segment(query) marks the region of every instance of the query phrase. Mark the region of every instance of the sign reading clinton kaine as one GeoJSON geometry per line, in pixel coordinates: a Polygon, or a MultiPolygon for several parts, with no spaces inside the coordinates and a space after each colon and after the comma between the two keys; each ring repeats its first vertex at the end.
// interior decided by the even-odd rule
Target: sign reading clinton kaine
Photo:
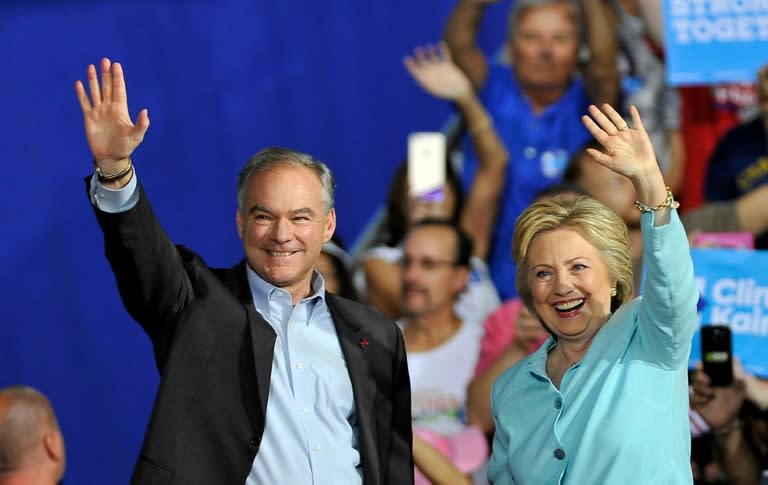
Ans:
{"type": "Polygon", "coordinates": [[[745,369],[759,376],[768,377],[768,251],[759,251],[739,249],[691,249],[694,266],[694,271],[700,295],[697,331],[694,336],[690,363],[691,367],[700,360],[700,335],[698,329],[702,324],[726,324],[731,328],[733,339],[733,352],[741,361],[745,369]]]}
{"type": "Polygon", "coordinates": [[[755,82],[758,69],[768,61],[768,0],[663,0],[667,71],[667,81],[672,85],[711,84],[725,82],[755,82]]]}

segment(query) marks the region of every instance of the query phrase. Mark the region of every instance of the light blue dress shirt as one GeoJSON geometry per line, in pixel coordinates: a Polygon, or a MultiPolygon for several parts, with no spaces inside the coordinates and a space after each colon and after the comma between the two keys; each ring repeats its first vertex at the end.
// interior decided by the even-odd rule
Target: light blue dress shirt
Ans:
{"type": "Polygon", "coordinates": [[[551,337],[535,352],[504,373],[495,383],[492,393],[492,406],[496,428],[488,476],[495,485],[520,484],[619,484],[624,485],[691,484],[687,365],[696,318],[696,303],[698,298],[686,234],[675,210],[668,224],[653,228],[653,213],[644,214],[641,221],[647,277],[642,296],[621,306],[597,334],[584,358],[564,374],[558,391],[546,373],[546,356],[555,344],[551,337]]]}
{"type": "MultiPolygon", "coordinates": [[[[350,378],[332,318],[325,301],[324,279],[316,271],[312,280],[312,295],[293,305],[291,294],[266,282],[248,266],[247,276],[256,309],[274,329],[277,335],[273,356],[266,424],[258,452],[246,481],[247,485],[279,484],[294,485],[315,484],[361,485],[362,477],[354,399],[350,378]]],[[[138,202],[137,178],[135,174],[124,188],[116,190],[103,187],[94,175],[91,184],[90,195],[92,203],[102,211],[114,213],[130,210],[138,202]]]]}
{"type": "Polygon", "coordinates": [[[260,447],[247,480],[247,485],[278,484],[355,484],[362,485],[362,471],[358,446],[353,393],[349,375],[331,316],[325,302],[324,280],[315,272],[312,283],[313,294],[293,306],[291,294],[266,282],[248,267],[248,278],[257,311],[271,324],[277,335],[273,356],[266,424],[260,447]]]}

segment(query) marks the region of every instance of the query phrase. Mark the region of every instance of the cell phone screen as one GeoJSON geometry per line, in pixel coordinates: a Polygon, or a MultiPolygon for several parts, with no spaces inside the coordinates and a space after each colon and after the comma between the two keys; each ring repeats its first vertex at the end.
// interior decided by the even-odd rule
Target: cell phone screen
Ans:
{"type": "Polygon", "coordinates": [[[442,196],[440,190],[444,186],[446,178],[446,143],[445,134],[438,132],[416,132],[410,134],[408,138],[408,174],[409,192],[411,196],[431,198],[442,196]]]}
{"type": "Polygon", "coordinates": [[[707,325],[701,327],[701,346],[702,364],[704,372],[708,375],[712,386],[730,386],[733,380],[732,361],[732,344],[731,331],[729,327],[725,325],[707,325]]]}

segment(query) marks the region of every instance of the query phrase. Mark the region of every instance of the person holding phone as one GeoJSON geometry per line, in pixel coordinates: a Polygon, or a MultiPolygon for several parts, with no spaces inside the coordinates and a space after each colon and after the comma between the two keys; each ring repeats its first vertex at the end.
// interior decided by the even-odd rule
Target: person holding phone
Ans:
{"type": "Polygon", "coordinates": [[[768,381],[759,378],[745,371],[737,358],[733,358],[732,383],[724,385],[715,385],[702,364],[698,364],[691,380],[691,404],[708,426],[716,452],[715,457],[728,483],[734,485],[753,485],[759,483],[762,470],[768,470],[768,381]]]}
{"type": "Polygon", "coordinates": [[[428,93],[438,98],[451,100],[463,113],[481,164],[465,198],[461,182],[445,155],[440,161],[444,164],[445,183],[439,192],[420,197],[411,195],[409,184],[409,160],[404,161],[397,170],[390,184],[386,210],[386,241],[369,249],[362,255],[356,282],[360,292],[372,306],[390,318],[396,319],[402,316],[401,260],[403,238],[413,224],[425,218],[444,218],[457,222],[473,241],[473,254],[470,262],[472,274],[465,290],[457,302],[457,312],[464,318],[480,321],[500,305],[500,299],[485,262],[508,158],[507,152],[494,128],[493,121],[477,98],[466,75],[454,64],[449,51],[444,44],[421,46],[404,59],[405,67],[417,83],[428,93]]]}
{"type": "Polygon", "coordinates": [[[636,208],[640,211],[647,275],[643,296],[633,299],[633,278],[627,227],[618,215],[591,197],[558,197],[533,204],[517,219],[513,245],[518,290],[525,305],[544,325],[551,335],[540,348],[505,372],[492,387],[492,407],[496,429],[487,476],[494,485],[507,485],[516,483],[609,484],[692,483],[688,413],[688,358],[696,320],[697,292],[687,238],[670,191],[666,186],[652,146],[637,109],[633,106],[631,128],[617,111],[608,105],[589,107],[589,115],[581,118],[585,126],[605,149],[588,151],[601,164],[630,179],[637,195],[636,208]]]}
{"type": "MultiPolygon", "coordinates": [[[[510,257],[515,220],[543,188],[561,180],[567,160],[590,136],[578,119],[590,104],[608,103],[616,106],[620,99],[621,86],[617,61],[618,41],[609,17],[610,6],[603,0],[515,0],[507,18],[507,34],[500,55],[489,59],[477,43],[477,35],[487,11],[496,0],[457,0],[445,27],[444,38],[456,63],[469,79],[479,98],[492,117],[497,131],[510,155],[510,162],[506,170],[497,223],[494,227],[488,258],[491,275],[503,300],[516,296],[514,265],[510,257]],[[588,48],[589,56],[585,58],[579,55],[583,47],[588,48]]],[[[464,143],[462,181],[468,186],[478,166],[478,157],[468,144],[464,143]]]]}

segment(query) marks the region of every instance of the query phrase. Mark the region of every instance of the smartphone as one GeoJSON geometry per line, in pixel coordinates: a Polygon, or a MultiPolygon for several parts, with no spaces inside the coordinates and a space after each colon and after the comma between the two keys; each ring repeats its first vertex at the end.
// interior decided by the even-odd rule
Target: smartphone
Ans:
{"type": "Polygon", "coordinates": [[[726,325],[714,324],[702,326],[700,330],[701,340],[701,351],[703,370],[709,376],[712,386],[730,386],[733,381],[732,350],[732,340],[730,328],[726,325]]]}
{"type": "Polygon", "coordinates": [[[408,165],[407,170],[408,176],[409,192],[411,196],[428,199],[433,199],[441,194],[446,180],[446,138],[444,134],[439,132],[413,132],[408,137],[408,165]]]}

